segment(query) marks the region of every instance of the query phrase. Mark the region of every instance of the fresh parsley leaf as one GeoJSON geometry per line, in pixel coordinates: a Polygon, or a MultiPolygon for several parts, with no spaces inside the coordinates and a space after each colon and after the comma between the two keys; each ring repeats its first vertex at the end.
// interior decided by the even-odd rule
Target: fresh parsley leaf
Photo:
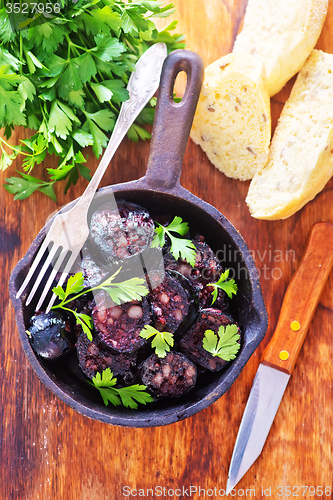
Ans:
{"type": "Polygon", "coordinates": [[[107,292],[115,304],[119,304],[135,300],[139,300],[150,292],[144,279],[135,277],[125,281],[117,283],[112,283],[112,276],[97,287],[107,292]]]}
{"type": "Polygon", "coordinates": [[[126,47],[116,39],[105,35],[99,34],[95,36],[96,48],[91,49],[91,53],[96,57],[101,60],[105,62],[118,58],[126,49],[126,47]]]}
{"type": "Polygon", "coordinates": [[[70,276],[67,282],[66,289],[65,293],[67,297],[72,294],[81,292],[84,288],[84,279],[83,274],[84,273],[80,272],[73,275],[75,276],[70,276]]]}
{"type": "Polygon", "coordinates": [[[230,361],[235,359],[236,355],[240,348],[240,344],[237,342],[240,338],[237,325],[235,324],[226,326],[221,325],[218,330],[218,336],[211,330],[206,330],[204,335],[203,342],[203,348],[210,353],[215,357],[216,356],[226,361],[230,361]]]}
{"type": "Polygon", "coordinates": [[[177,238],[169,234],[169,237],[171,242],[171,246],[170,250],[175,259],[177,260],[181,258],[185,260],[193,267],[194,267],[196,260],[196,248],[194,244],[189,240],[177,238]]]}
{"type": "Polygon", "coordinates": [[[2,152],[0,160],[0,171],[4,171],[5,170],[10,166],[17,155],[15,153],[11,154],[6,153],[6,152],[3,148],[1,152],[2,152]]]}
{"type": "MultiPolygon", "coordinates": [[[[24,155],[23,169],[30,173],[45,157],[46,153],[58,155],[58,166],[48,171],[50,182],[39,180],[39,187],[28,181],[23,188],[21,179],[12,181],[5,188],[15,195],[16,199],[23,199],[38,190],[56,200],[53,189],[54,182],[65,181],[65,191],[78,180],[80,175],[89,178],[86,167],[82,169],[75,156],[83,147],[90,146],[98,159],[107,144],[122,102],[128,99],[128,93],[125,87],[139,57],[152,44],[163,41],[167,44],[168,52],[185,46],[182,35],[172,33],[176,26],[174,21],[159,33],[153,21],[154,17],[169,16],[174,10],[173,3],[163,6],[161,1],[155,0],[80,0],[76,2],[64,0],[61,4],[61,12],[58,16],[46,17],[40,13],[32,15],[31,11],[19,18],[20,30],[13,31],[10,18],[5,8],[0,8],[0,103],[0,128],[4,127],[7,139],[16,125],[22,125],[34,130],[34,134],[45,141],[44,149],[38,153],[13,145],[11,154],[0,151],[0,167],[5,170],[19,155],[24,155]],[[63,162],[73,146],[75,152],[70,161],[63,162]]],[[[128,134],[133,141],[150,138],[150,134],[141,126],[153,122],[154,106],[152,100],[140,115],[128,134]]]]}
{"type": "Polygon", "coordinates": [[[98,372],[92,380],[92,385],[97,389],[98,389],[103,399],[104,404],[108,406],[109,401],[115,406],[122,404],[126,407],[133,409],[137,409],[139,403],[144,405],[153,401],[152,396],[146,392],[146,386],[137,384],[120,388],[116,388],[117,379],[113,375],[110,368],[106,368],[102,373],[98,372]]]}
{"type": "Polygon", "coordinates": [[[119,104],[120,103],[125,101],[129,99],[129,94],[128,90],[124,88],[125,84],[120,80],[105,80],[103,83],[104,86],[111,91],[112,95],[112,100],[119,104]]]}
{"type": "Polygon", "coordinates": [[[236,295],[238,290],[238,287],[234,279],[232,279],[228,280],[230,269],[228,269],[223,273],[222,273],[219,279],[216,283],[210,283],[206,285],[214,288],[214,289],[212,293],[213,298],[212,305],[213,305],[217,298],[219,289],[223,290],[228,296],[231,300],[233,294],[236,295]]]}
{"type": "Polygon", "coordinates": [[[150,325],[146,325],[141,331],[139,335],[144,339],[148,339],[154,337],[150,345],[155,349],[155,354],[160,358],[164,358],[170,350],[170,346],[172,347],[174,344],[174,339],[173,334],[165,331],[161,332],[156,329],[150,325]]]}
{"type": "Polygon", "coordinates": [[[132,409],[137,409],[138,403],[146,405],[148,403],[153,401],[152,397],[149,393],[145,392],[147,386],[143,385],[136,384],[130,386],[124,387],[117,389],[118,394],[121,400],[123,405],[132,409]]]}
{"type": "Polygon", "coordinates": [[[12,194],[14,194],[14,200],[20,200],[24,199],[28,197],[37,190],[44,191],[44,194],[46,194],[52,199],[56,202],[56,197],[53,190],[53,186],[54,182],[45,182],[23,173],[19,172],[20,177],[12,177],[4,179],[8,183],[4,185],[5,189],[12,194]]]}
{"type": "Polygon", "coordinates": [[[96,75],[97,71],[95,63],[93,58],[89,52],[85,52],[78,57],[73,59],[73,63],[77,64],[77,69],[79,77],[82,83],[89,81],[96,75]]]}
{"type": "Polygon", "coordinates": [[[113,129],[115,121],[114,117],[115,115],[111,111],[107,109],[103,109],[94,113],[90,113],[86,112],[86,116],[102,129],[106,131],[110,131],[113,129]]]}
{"type": "Polygon", "coordinates": [[[87,315],[82,313],[78,313],[75,311],[71,311],[74,315],[76,320],[76,324],[81,326],[83,331],[87,336],[90,341],[94,340],[93,339],[92,335],[93,321],[91,317],[87,315]]]}
{"type": "Polygon", "coordinates": [[[196,257],[196,248],[191,240],[180,238],[170,233],[175,233],[184,236],[188,231],[188,224],[183,221],[181,217],[175,216],[172,222],[168,226],[164,226],[158,223],[155,229],[155,235],[151,246],[152,248],[163,247],[165,243],[165,237],[168,236],[170,240],[171,244],[170,250],[174,258],[177,260],[181,258],[185,260],[194,268],[196,257]]]}
{"type": "Polygon", "coordinates": [[[24,105],[24,101],[19,92],[5,89],[0,80],[0,100],[1,104],[0,109],[0,128],[8,124],[19,125],[26,125],[26,120],[25,116],[22,112],[24,105]]]}
{"type": "Polygon", "coordinates": [[[52,103],[49,118],[48,124],[48,128],[50,132],[54,132],[59,137],[63,139],[67,138],[72,129],[72,123],[70,119],[65,112],[61,109],[60,102],[57,100],[52,103]]]}
{"type": "Polygon", "coordinates": [[[127,133],[127,136],[134,142],[138,142],[139,138],[143,140],[150,139],[151,135],[150,133],[138,125],[134,123],[135,124],[132,124],[127,133]]]}
{"type": "Polygon", "coordinates": [[[181,217],[177,216],[175,216],[171,223],[167,226],[168,231],[172,231],[177,233],[178,234],[183,236],[184,235],[188,232],[189,228],[188,223],[184,222],[183,221],[181,217]]]}
{"type": "Polygon", "coordinates": [[[96,95],[100,103],[101,102],[102,103],[110,100],[112,96],[112,92],[107,88],[104,85],[98,84],[91,82],[90,85],[92,89],[96,95]]]}
{"type": "MultiPolygon", "coordinates": [[[[56,296],[60,298],[61,302],[60,306],[64,303],[69,296],[80,293],[84,288],[84,278],[82,272],[77,272],[74,276],[70,276],[68,279],[65,290],[60,286],[55,287],[52,291],[56,296]]],[[[55,308],[59,306],[53,306],[55,308]]]]}
{"type": "Polygon", "coordinates": [[[80,325],[90,341],[92,339],[92,334],[93,322],[91,317],[85,314],[76,311],[65,306],[69,303],[92,291],[99,290],[103,290],[108,293],[115,304],[119,304],[135,300],[139,300],[149,292],[144,280],[136,277],[119,283],[112,282],[120,271],[121,267],[117,272],[100,284],[94,287],[86,289],[84,287],[84,280],[83,273],[79,272],[74,275],[69,277],[65,289],[59,285],[52,290],[61,302],[52,306],[52,309],[62,309],[73,314],[76,320],[76,324],[80,325]]]}

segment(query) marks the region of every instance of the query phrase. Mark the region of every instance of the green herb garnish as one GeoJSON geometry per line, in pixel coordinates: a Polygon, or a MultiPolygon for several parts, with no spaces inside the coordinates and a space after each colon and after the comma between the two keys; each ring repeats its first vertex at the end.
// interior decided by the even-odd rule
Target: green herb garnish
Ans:
{"type": "Polygon", "coordinates": [[[184,222],[181,217],[175,216],[172,222],[168,226],[164,226],[158,223],[155,229],[155,235],[151,247],[153,248],[164,247],[166,235],[170,239],[171,245],[170,251],[176,260],[180,258],[186,260],[193,268],[195,264],[196,254],[196,248],[191,240],[180,238],[171,233],[175,233],[181,236],[185,235],[189,229],[188,223],[184,222]]]}
{"type": "MultiPolygon", "coordinates": [[[[155,0],[128,1],[124,0],[61,0],[58,13],[47,17],[40,11],[37,16],[30,11],[35,4],[27,3],[28,12],[24,21],[24,14],[8,14],[4,5],[0,10],[0,103],[0,128],[4,127],[4,135],[8,140],[15,126],[22,125],[35,131],[31,137],[21,141],[20,145],[11,145],[0,136],[0,170],[6,170],[20,154],[23,158],[23,170],[28,176],[36,165],[44,160],[46,153],[55,154],[59,159],[57,168],[47,168],[49,178],[43,181],[35,177],[8,177],[5,188],[18,199],[27,198],[37,189],[55,200],[54,184],[59,181],[66,181],[65,193],[81,176],[90,181],[90,171],[85,164],[88,159],[80,151],[90,145],[97,158],[102,154],[119,113],[121,103],[128,99],[128,93],[125,87],[139,57],[153,44],[159,42],[165,42],[169,52],[184,47],[184,36],[172,33],[178,22],[173,22],[159,33],[153,21],[155,17],[167,17],[175,11],[174,4],[162,6],[162,2],[155,0]],[[10,22],[10,15],[12,21],[16,19],[24,29],[14,29],[10,22]]],[[[141,125],[153,123],[155,101],[153,99],[129,130],[128,136],[133,140],[145,139],[151,136],[141,125]]]]}
{"type": "Polygon", "coordinates": [[[234,279],[232,279],[228,280],[230,269],[228,269],[223,273],[222,273],[219,279],[216,283],[210,283],[206,285],[209,286],[214,287],[214,289],[212,293],[213,298],[212,305],[213,305],[217,298],[219,289],[223,290],[228,296],[231,300],[233,294],[237,295],[238,287],[234,279]]]}
{"type": "Polygon", "coordinates": [[[235,359],[237,353],[240,348],[240,344],[238,342],[240,336],[238,333],[238,328],[236,324],[231,325],[227,325],[226,327],[222,325],[219,328],[217,336],[212,330],[206,330],[204,335],[203,342],[203,348],[214,356],[217,356],[225,361],[229,361],[235,359]]]}
{"type": "Polygon", "coordinates": [[[141,331],[139,335],[144,339],[148,339],[154,337],[150,345],[155,349],[155,354],[160,358],[164,358],[170,350],[170,345],[171,347],[174,345],[174,341],[173,334],[168,332],[161,332],[149,325],[145,325],[145,326],[141,331]]]}
{"type": "Polygon", "coordinates": [[[92,385],[97,389],[98,389],[103,399],[104,404],[107,406],[110,401],[114,406],[118,406],[122,404],[126,407],[137,409],[138,405],[137,403],[145,404],[153,401],[152,396],[146,392],[145,393],[146,386],[137,384],[121,388],[114,388],[117,382],[117,378],[114,377],[109,367],[101,373],[98,372],[92,380],[92,385]]]}
{"type": "Polygon", "coordinates": [[[83,273],[79,272],[74,275],[69,277],[65,290],[60,286],[53,288],[53,292],[57,295],[60,300],[59,304],[52,306],[52,309],[61,309],[70,312],[75,316],[76,324],[80,325],[90,341],[92,340],[92,335],[91,331],[93,325],[91,316],[72,310],[65,305],[92,291],[99,290],[103,290],[108,293],[114,303],[118,305],[122,303],[140,299],[149,293],[146,283],[144,279],[135,277],[120,283],[113,283],[114,279],[121,269],[121,267],[117,272],[100,284],[94,287],[86,289],[84,287],[84,280],[83,273]]]}

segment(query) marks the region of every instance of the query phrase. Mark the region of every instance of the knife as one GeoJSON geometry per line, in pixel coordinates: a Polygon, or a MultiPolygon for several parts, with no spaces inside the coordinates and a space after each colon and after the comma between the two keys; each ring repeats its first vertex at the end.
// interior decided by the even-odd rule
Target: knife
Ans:
{"type": "Polygon", "coordinates": [[[238,433],[230,465],[226,490],[226,494],[230,493],[235,486],[259,456],[261,452],[274,419],[306,335],[322,292],[333,265],[333,225],[325,222],[320,222],[311,227],[305,251],[299,266],[288,287],[284,298],[277,325],[273,335],[264,352],[249,395],[238,433]]]}

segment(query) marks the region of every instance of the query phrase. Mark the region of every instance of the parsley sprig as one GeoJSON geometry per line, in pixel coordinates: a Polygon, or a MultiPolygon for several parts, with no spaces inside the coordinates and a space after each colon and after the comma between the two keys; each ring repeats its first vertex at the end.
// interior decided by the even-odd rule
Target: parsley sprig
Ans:
{"type": "Polygon", "coordinates": [[[204,334],[203,343],[203,348],[210,353],[215,357],[216,356],[226,361],[230,361],[235,359],[236,355],[240,348],[240,344],[237,342],[240,338],[237,325],[235,324],[226,326],[221,325],[218,330],[218,336],[211,330],[206,330],[204,334]]]}
{"type": "Polygon", "coordinates": [[[65,289],[60,286],[53,288],[53,291],[60,300],[60,303],[52,306],[52,309],[61,309],[72,313],[76,320],[76,324],[80,325],[90,341],[92,340],[92,335],[91,331],[93,326],[92,318],[85,314],[79,313],[75,310],[66,307],[67,304],[92,291],[99,290],[103,290],[108,293],[114,303],[118,305],[122,303],[140,299],[149,293],[146,283],[144,279],[135,277],[125,281],[117,283],[113,283],[114,279],[121,270],[121,268],[100,284],[94,287],[88,289],[84,287],[84,280],[83,273],[79,272],[74,275],[69,277],[65,289]]]}
{"type": "MultiPolygon", "coordinates": [[[[173,4],[163,5],[159,0],[141,0],[130,2],[123,0],[61,0],[60,13],[52,17],[46,17],[40,12],[36,18],[28,12],[26,22],[22,13],[16,16],[26,29],[14,30],[5,7],[0,8],[0,103],[0,128],[4,127],[4,138],[0,136],[0,170],[6,170],[18,156],[23,156],[23,173],[29,175],[36,166],[44,160],[46,153],[58,155],[59,160],[57,168],[47,168],[49,178],[43,181],[36,177],[9,177],[4,187],[18,199],[25,198],[37,190],[55,199],[53,187],[56,182],[65,181],[65,193],[81,176],[90,181],[90,172],[86,165],[87,157],[80,151],[90,145],[97,158],[102,154],[119,113],[121,103],[128,99],[128,93],[125,87],[138,59],[149,46],[158,42],[166,42],[169,51],[184,47],[184,36],[172,33],[178,22],[173,22],[162,31],[158,31],[153,21],[155,17],[167,17],[175,11],[173,4]],[[14,128],[20,125],[32,129],[34,134],[17,145],[9,144],[5,139],[9,139],[14,128]]],[[[151,136],[141,125],[153,122],[155,99],[145,108],[127,134],[134,142],[151,136]]]]}
{"type": "Polygon", "coordinates": [[[167,236],[171,243],[170,252],[177,261],[180,258],[186,260],[193,268],[195,264],[196,254],[196,248],[191,240],[180,238],[176,235],[184,236],[188,232],[189,228],[188,223],[183,221],[181,217],[175,216],[174,218],[168,226],[164,226],[156,222],[155,235],[151,246],[152,248],[163,247],[167,236]]]}
{"type": "Polygon", "coordinates": [[[144,339],[148,339],[154,337],[150,345],[155,349],[155,354],[160,358],[164,358],[170,350],[170,346],[173,347],[174,343],[174,339],[173,334],[165,331],[161,332],[156,329],[150,325],[146,325],[141,331],[139,335],[144,339]]]}
{"type": "Polygon", "coordinates": [[[219,289],[223,290],[228,296],[231,300],[233,294],[237,295],[238,287],[234,279],[232,279],[228,280],[230,269],[228,269],[223,273],[222,273],[219,279],[216,283],[211,283],[207,284],[207,286],[215,288],[214,289],[212,293],[213,298],[211,306],[212,306],[217,299],[219,289]]]}
{"type": "Polygon", "coordinates": [[[126,408],[137,409],[139,403],[144,405],[153,401],[152,396],[146,392],[145,393],[146,386],[137,384],[120,388],[116,388],[117,378],[113,376],[110,368],[106,368],[102,373],[98,372],[92,380],[92,385],[97,389],[98,389],[103,399],[104,404],[107,406],[110,401],[115,407],[123,404],[126,408]]]}

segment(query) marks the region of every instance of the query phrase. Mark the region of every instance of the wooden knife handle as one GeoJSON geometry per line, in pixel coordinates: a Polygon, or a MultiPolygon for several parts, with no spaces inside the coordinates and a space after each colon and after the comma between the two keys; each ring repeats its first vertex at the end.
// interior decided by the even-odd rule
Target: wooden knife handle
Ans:
{"type": "Polygon", "coordinates": [[[285,294],[277,325],[272,338],[264,352],[261,362],[290,374],[293,369],[326,282],[333,265],[333,224],[322,222],[312,226],[305,251],[299,266],[290,283],[285,294]]]}

